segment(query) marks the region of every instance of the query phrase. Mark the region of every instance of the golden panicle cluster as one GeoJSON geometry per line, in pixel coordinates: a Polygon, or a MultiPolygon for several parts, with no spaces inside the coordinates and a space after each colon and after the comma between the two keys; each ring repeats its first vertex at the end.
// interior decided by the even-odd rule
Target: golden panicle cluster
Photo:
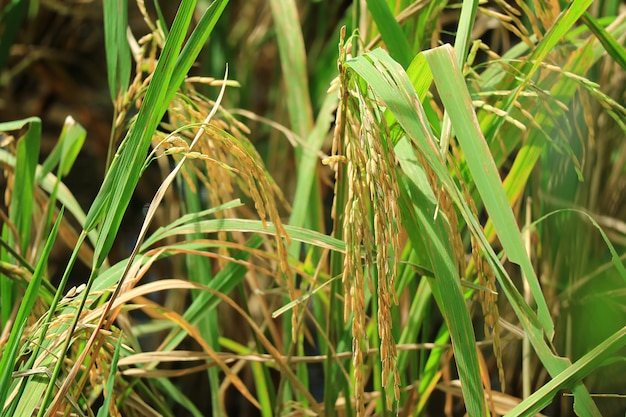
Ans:
{"type": "MultiPolygon", "coordinates": [[[[204,126],[204,137],[200,139],[194,149],[189,149],[188,144],[194,136],[214,103],[195,92],[192,85],[187,84],[185,96],[173,102],[169,113],[170,121],[169,130],[178,132],[178,136],[171,135],[165,140],[159,140],[160,145],[164,150],[160,153],[180,157],[186,155],[188,159],[194,159],[196,163],[187,163],[181,172],[191,190],[195,190],[196,186],[191,178],[198,178],[210,204],[215,207],[236,198],[235,185],[254,202],[255,209],[264,226],[267,220],[271,221],[276,229],[276,245],[280,270],[286,277],[286,284],[290,294],[294,298],[295,290],[291,270],[288,265],[287,247],[289,238],[282,224],[277,204],[279,202],[288,208],[286,201],[280,190],[267,174],[260,156],[245,135],[247,128],[235,119],[225,110],[221,108],[217,116],[209,126],[204,126]]],[[[215,215],[238,217],[232,210],[222,210],[215,215]]],[[[226,240],[225,231],[219,238],[226,240]]],[[[243,244],[243,235],[237,237],[243,244]]]]}
{"type": "Polygon", "coordinates": [[[366,348],[366,284],[373,295],[376,282],[378,300],[377,325],[380,340],[380,353],[382,368],[382,383],[388,395],[387,400],[389,407],[399,398],[399,378],[396,365],[396,347],[392,332],[391,303],[397,303],[394,281],[396,277],[400,249],[399,234],[400,215],[398,201],[398,187],[395,169],[396,163],[392,145],[388,142],[389,132],[381,112],[368,91],[362,91],[346,71],[340,58],[340,79],[339,92],[341,99],[337,119],[333,148],[333,159],[345,163],[337,169],[337,175],[344,174],[348,188],[343,209],[342,231],[346,246],[343,277],[343,292],[346,296],[344,315],[347,321],[352,314],[353,354],[356,405],[359,412],[364,410],[364,394],[363,353],[366,348]]]}
{"type": "MultiPolygon", "coordinates": [[[[391,329],[392,318],[391,314],[392,302],[397,305],[397,298],[395,292],[395,281],[400,250],[399,231],[400,212],[398,203],[399,195],[395,168],[396,164],[393,148],[385,139],[391,137],[381,114],[376,114],[376,109],[364,96],[359,96],[360,114],[362,119],[361,136],[361,145],[366,152],[368,158],[365,166],[366,182],[372,207],[374,232],[374,238],[378,287],[378,330],[381,342],[382,383],[388,393],[394,391],[395,400],[399,399],[398,384],[399,377],[396,368],[396,348],[391,329]]],[[[390,407],[391,397],[387,396],[390,407]]]]}

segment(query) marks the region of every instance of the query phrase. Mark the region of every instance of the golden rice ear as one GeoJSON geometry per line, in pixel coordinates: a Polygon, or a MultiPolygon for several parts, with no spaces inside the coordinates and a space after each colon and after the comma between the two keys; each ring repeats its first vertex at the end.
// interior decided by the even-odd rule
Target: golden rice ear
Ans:
{"type": "MultiPolygon", "coordinates": [[[[274,275],[279,286],[285,286],[292,301],[296,299],[295,277],[289,265],[287,248],[290,243],[290,238],[284,228],[280,215],[279,203],[285,211],[290,209],[281,190],[269,175],[260,156],[254,146],[244,134],[247,128],[222,107],[218,106],[216,110],[216,116],[209,125],[205,125],[202,137],[194,146],[195,153],[183,152],[179,155],[171,155],[177,160],[184,156],[195,160],[184,165],[181,172],[190,190],[195,190],[194,177],[200,183],[211,206],[215,207],[220,206],[238,197],[241,192],[252,200],[256,213],[265,226],[269,220],[276,229],[275,244],[279,273],[274,275]]],[[[172,133],[181,131],[181,135],[191,139],[202,123],[204,114],[216,104],[196,92],[191,82],[198,80],[192,78],[186,84],[187,94],[174,101],[170,109],[172,133]]],[[[241,213],[235,208],[216,213],[218,218],[241,217],[241,213]]],[[[230,232],[232,238],[242,244],[246,241],[243,232],[230,232]]],[[[217,262],[220,267],[226,266],[227,248],[219,248],[223,259],[217,262]]],[[[296,304],[292,320],[292,328],[297,328],[298,307],[296,304]]],[[[227,241],[227,232],[218,232],[219,241],[227,241]]]]}
{"type": "MultiPolygon", "coordinates": [[[[395,284],[400,250],[400,230],[399,192],[396,174],[396,160],[385,119],[370,91],[359,86],[345,69],[341,58],[339,64],[340,80],[339,85],[340,105],[338,110],[332,155],[329,161],[342,163],[336,165],[337,174],[341,171],[347,186],[347,195],[344,200],[342,233],[346,246],[343,275],[344,316],[347,321],[352,315],[353,358],[356,408],[361,414],[365,408],[365,377],[363,373],[363,357],[367,350],[366,319],[366,284],[371,294],[377,293],[377,327],[380,340],[381,380],[387,394],[387,403],[390,409],[399,398],[399,377],[396,365],[396,345],[392,333],[392,304],[397,303],[395,284]]],[[[340,48],[340,56],[345,57],[345,49],[340,48]]]]}

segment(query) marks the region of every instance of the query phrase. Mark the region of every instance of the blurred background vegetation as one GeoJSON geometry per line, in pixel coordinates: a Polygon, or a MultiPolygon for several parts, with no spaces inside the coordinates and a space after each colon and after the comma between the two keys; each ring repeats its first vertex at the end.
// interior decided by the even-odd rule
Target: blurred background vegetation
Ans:
{"type": "MultiPolygon", "coordinates": [[[[68,415],[348,415],[504,415],[573,415],[575,394],[580,415],[620,416],[626,414],[624,349],[626,257],[626,52],[624,48],[626,8],[621,1],[496,0],[492,1],[366,0],[138,1],[110,0],[113,12],[105,17],[106,3],[88,0],[3,0],[0,24],[0,123],[39,117],[18,125],[2,125],[2,260],[0,369],[8,372],[0,384],[2,415],[27,415],[57,410],[68,415]],[[191,43],[196,25],[211,35],[193,59],[185,80],[168,95],[169,77],[161,87],[151,85],[170,39],[191,43]],[[463,126],[452,120],[460,111],[476,123],[486,178],[475,171],[463,126]],[[112,164],[115,155],[132,155],[133,133],[142,131],[147,155],[139,154],[134,165],[112,164]],[[429,52],[449,42],[455,46],[455,65],[437,66],[429,52]],[[97,214],[97,195],[115,197],[126,182],[131,187],[122,203],[97,214]],[[500,224],[484,190],[496,178],[495,197],[509,200],[500,224]],[[561,374],[564,379],[527,409],[515,406],[561,374]],[[448,81],[461,74],[467,86],[452,97],[438,81],[441,73],[448,81]],[[180,6],[193,10],[179,34],[171,28],[180,6]],[[32,162],[55,174],[66,187],[48,185],[32,162]],[[213,108],[216,115],[192,150],[193,137],[213,108]],[[151,89],[164,92],[153,115],[146,107],[151,89]],[[138,169],[136,184],[113,174],[132,166],[138,169]],[[427,139],[420,142],[405,120],[419,120],[427,139]],[[106,301],[117,298],[108,323],[99,323],[106,301]],[[524,262],[531,264],[542,292],[534,292],[524,262]],[[158,189],[182,160],[180,171],[167,191],[158,189]],[[15,324],[20,304],[32,306],[21,327],[15,324]],[[517,244],[525,244],[526,260],[510,262],[517,244]],[[403,98],[412,94],[423,104],[401,107],[403,98]],[[382,87],[366,75],[370,64],[379,81],[394,80],[382,87]],[[155,129],[143,126],[143,112],[154,117],[155,129]],[[207,10],[214,10],[214,24],[201,25],[207,10]],[[519,228],[502,229],[511,213],[519,228]],[[18,147],[31,135],[39,137],[23,151],[18,147]],[[55,337],[69,342],[32,347],[55,337]],[[111,294],[121,278],[125,281],[123,294],[111,294]],[[108,219],[119,218],[119,228],[106,229],[108,219]],[[62,221],[54,228],[61,205],[67,207],[62,221]],[[229,83],[220,96],[227,64],[229,83]],[[384,55],[364,55],[382,46],[384,55]],[[541,320],[544,304],[550,325],[541,320]],[[406,79],[415,91],[401,89],[406,79]],[[137,241],[144,223],[148,233],[137,241]],[[105,47],[105,37],[119,36],[105,47]],[[103,220],[89,229],[89,219],[103,220]],[[40,332],[44,318],[51,327],[40,332]]],[[[163,73],[176,77],[173,66],[163,73]]]]}

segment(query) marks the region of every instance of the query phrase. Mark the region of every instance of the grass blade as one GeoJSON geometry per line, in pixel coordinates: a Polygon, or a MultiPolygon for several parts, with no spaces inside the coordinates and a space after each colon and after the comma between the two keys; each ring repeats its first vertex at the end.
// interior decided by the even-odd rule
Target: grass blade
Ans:
{"type": "Polygon", "coordinates": [[[458,67],[452,47],[445,46],[424,52],[434,75],[434,79],[459,140],[475,183],[480,193],[484,204],[496,229],[504,249],[511,262],[520,265],[526,276],[537,306],[539,320],[550,339],[554,333],[554,326],[540,286],[525,250],[517,224],[502,186],[497,168],[494,163],[477,121],[465,82],[458,67]]]}
{"type": "Polygon", "coordinates": [[[370,13],[375,22],[387,49],[390,55],[406,69],[411,62],[411,48],[405,35],[401,27],[393,15],[387,3],[383,0],[367,0],[367,6],[370,13]]]}
{"type": "Polygon", "coordinates": [[[41,119],[32,117],[14,122],[0,123],[0,131],[8,131],[21,129],[25,126],[28,126],[24,136],[18,140],[16,157],[15,172],[15,178],[13,184],[13,193],[9,209],[9,217],[15,226],[19,234],[20,243],[19,248],[23,255],[26,252],[30,238],[30,233],[32,225],[32,221],[31,217],[33,208],[34,200],[35,175],[37,167],[41,138],[41,119]]]}
{"type": "Polygon", "coordinates": [[[571,387],[580,382],[585,376],[601,367],[603,362],[608,359],[626,345],[626,326],[614,334],[585,355],[558,375],[545,385],[519,404],[506,415],[512,417],[533,415],[549,404],[551,400],[557,393],[560,390],[571,387]]]}
{"type": "Polygon", "coordinates": [[[596,37],[602,44],[609,55],[624,69],[626,69],[626,51],[624,47],[618,43],[614,37],[601,25],[599,21],[589,14],[590,13],[585,12],[581,19],[594,34],[596,37]]]}
{"type": "Polygon", "coordinates": [[[119,157],[115,159],[96,200],[89,211],[86,226],[88,231],[92,228],[103,218],[100,234],[95,250],[95,267],[102,265],[112,245],[126,208],[137,184],[152,137],[153,133],[168,107],[169,103],[166,99],[174,68],[177,60],[193,14],[195,1],[190,0],[182,2],[160,57],[135,124],[131,128],[118,153],[119,157]]]}
{"type": "Polygon", "coordinates": [[[122,343],[122,337],[120,336],[113,355],[111,363],[111,366],[105,389],[103,393],[104,400],[97,413],[96,417],[105,417],[109,415],[109,406],[111,399],[113,395],[113,391],[116,379],[118,362],[119,360],[122,343]]]}
{"type": "Polygon", "coordinates": [[[67,176],[73,165],[84,143],[87,134],[86,130],[71,117],[67,117],[61,133],[55,147],[38,170],[36,175],[37,183],[41,182],[44,177],[51,172],[54,168],[58,166],[58,174],[59,178],[67,176]]]}
{"type": "MultiPolygon", "coordinates": [[[[315,181],[316,169],[319,159],[318,153],[321,149],[328,129],[331,123],[332,114],[337,105],[337,97],[333,95],[328,95],[322,106],[318,119],[306,142],[307,144],[302,150],[298,168],[298,180],[293,204],[292,213],[289,220],[289,224],[293,226],[301,227],[305,226],[305,221],[309,216],[309,212],[311,204],[315,204],[317,199],[310,194],[317,189],[315,181]]],[[[291,254],[295,256],[299,255],[299,251],[291,254]]]]}
{"type": "Polygon", "coordinates": [[[4,408],[7,394],[11,385],[12,375],[16,363],[18,358],[18,353],[22,340],[22,336],[26,327],[31,311],[37,299],[40,287],[43,280],[46,269],[48,258],[56,239],[63,213],[62,209],[52,229],[38,262],[34,273],[18,309],[9,337],[0,360],[0,407],[4,408]]]}
{"type": "Polygon", "coordinates": [[[165,97],[165,101],[169,103],[182,83],[208,39],[229,1],[227,0],[214,0],[205,11],[199,21],[196,27],[185,44],[176,61],[173,71],[172,78],[165,97]]]}
{"type": "MultiPolygon", "coordinates": [[[[0,123],[0,132],[18,130],[27,126],[27,130],[22,137],[18,139],[12,188],[11,199],[9,206],[9,219],[15,228],[17,236],[10,230],[7,224],[2,225],[2,239],[12,248],[18,250],[21,256],[25,258],[31,238],[32,216],[34,205],[35,176],[37,165],[41,139],[41,119],[34,117],[13,122],[0,123]]],[[[2,296],[0,316],[0,323],[3,327],[9,320],[12,309],[16,302],[17,292],[15,286],[6,276],[0,275],[0,289],[2,296]]],[[[0,250],[0,257],[2,261],[12,261],[11,256],[4,250],[0,250]]]]}
{"type": "Polygon", "coordinates": [[[281,66],[287,90],[287,102],[292,130],[302,138],[307,137],[313,126],[313,117],[309,94],[305,49],[295,1],[291,0],[270,0],[273,18],[275,23],[277,40],[281,59],[281,66]]]}
{"type": "Polygon", "coordinates": [[[411,191],[407,198],[411,201],[418,202],[415,206],[416,226],[421,233],[415,235],[411,234],[412,239],[422,239],[421,245],[426,248],[427,253],[431,261],[435,278],[429,278],[433,294],[445,318],[451,337],[467,410],[470,416],[482,416],[486,415],[485,403],[480,375],[474,330],[460,285],[459,274],[453,255],[453,251],[449,237],[448,227],[444,224],[443,215],[437,216],[435,221],[436,204],[431,203],[415,186],[411,186],[411,191]]]}
{"type": "Polygon", "coordinates": [[[127,90],[129,85],[131,68],[131,57],[130,48],[126,36],[128,24],[128,0],[110,0],[103,3],[104,31],[108,81],[111,99],[114,103],[118,95],[127,90]]]}
{"type": "Polygon", "coordinates": [[[459,25],[456,34],[454,47],[456,55],[458,67],[462,68],[464,67],[469,50],[473,25],[475,20],[479,2],[478,0],[464,0],[462,5],[459,25]]]}

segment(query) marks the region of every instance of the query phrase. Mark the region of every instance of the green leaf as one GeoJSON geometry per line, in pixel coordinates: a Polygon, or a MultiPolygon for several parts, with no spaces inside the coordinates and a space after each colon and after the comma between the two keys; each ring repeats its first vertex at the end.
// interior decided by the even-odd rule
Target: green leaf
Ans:
{"type": "MultiPolygon", "coordinates": [[[[115,158],[95,201],[88,213],[85,226],[87,231],[91,230],[102,220],[100,234],[95,249],[94,267],[98,268],[104,261],[112,245],[126,209],[140,176],[143,165],[153,134],[166,111],[173,94],[180,84],[171,85],[174,69],[193,14],[195,1],[191,0],[182,2],[164,46],[141,108],[136,120],[118,151],[119,157],[115,158]]],[[[185,74],[176,74],[175,80],[182,80],[185,74]]]]}
{"type": "Polygon", "coordinates": [[[131,65],[131,56],[130,47],[127,39],[128,17],[128,0],[108,0],[103,2],[104,31],[108,81],[111,99],[114,103],[118,95],[124,93],[128,88],[130,79],[131,65]]]}
{"type": "Polygon", "coordinates": [[[152,136],[170,103],[196,58],[228,1],[224,0],[215,0],[203,15],[182,51],[181,46],[186,34],[194,11],[195,1],[188,0],[182,2],[166,41],[137,119],[118,151],[119,157],[115,158],[95,201],[89,211],[86,219],[85,230],[90,231],[104,218],[99,240],[96,246],[96,266],[102,264],[114,240],[125,210],[138,181],[152,136]]]}
{"type": "Polygon", "coordinates": [[[478,7],[479,1],[477,0],[463,0],[458,28],[456,34],[454,47],[456,55],[458,67],[462,69],[465,64],[466,58],[468,54],[471,40],[471,35],[478,7]]]}
{"type": "Polygon", "coordinates": [[[53,149],[48,156],[37,172],[37,181],[38,183],[58,165],[59,178],[66,176],[70,171],[84,143],[86,136],[86,130],[72,118],[68,117],[65,121],[63,128],[58,140],[53,149]]]}
{"type": "MultiPolygon", "coordinates": [[[[213,219],[209,220],[202,220],[195,222],[181,225],[176,227],[158,230],[158,238],[150,238],[145,242],[149,243],[172,236],[199,233],[211,233],[228,231],[251,232],[275,236],[276,232],[274,224],[266,221],[265,225],[260,220],[236,219],[213,219]]],[[[335,251],[345,252],[345,243],[328,235],[307,229],[288,225],[283,225],[290,238],[311,245],[335,251]]]]}
{"type": "Polygon", "coordinates": [[[41,120],[35,117],[12,122],[0,123],[0,131],[3,132],[20,129],[27,126],[27,130],[18,141],[16,154],[15,177],[13,184],[13,190],[9,210],[9,218],[15,226],[19,234],[20,243],[19,247],[22,253],[26,253],[30,240],[30,233],[32,225],[32,216],[34,200],[35,174],[37,167],[41,138],[41,120]]]}
{"type": "Polygon", "coordinates": [[[406,69],[411,62],[412,51],[400,25],[396,20],[387,4],[384,0],[367,0],[367,6],[373,18],[390,55],[406,69]]]}
{"type": "MultiPolygon", "coordinates": [[[[289,221],[290,225],[301,227],[305,226],[306,219],[310,217],[311,204],[317,204],[319,199],[312,197],[311,193],[317,190],[315,179],[317,174],[317,167],[319,163],[319,158],[318,153],[321,149],[332,119],[332,112],[336,109],[337,101],[337,96],[329,94],[324,101],[314,128],[309,135],[305,145],[302,150],[298,166],[298,177],[292,211],[289,221]]],[[[299,256],[299,245],[292,245],[292,251],[290,254],[295,257],[299,256]]]]}
{"type": "Polygon", "coordinates": [[[476,341],[470,316],[461,290],[459,273],[453,256],[454,252],[448,234],[450,229],[446,225],[442,214],[435,216],[437,207],[425,197],[415,184],[411,184],[407,199],[414,202],[415,222],[419,234],[410,234],[411,240],[417,240],[414,244],[421,244],[425,249],[433,267],[434,278],[429,278],[433,294],[445,318],[451,337],[467,410],[470,416],[486,416],[486,411],[476,347],[476,341]]]}
{"type": "Polygon", "coordinates": [[[220,17],[229,1],[227,0],[214,0],[204,12],[197,25],[189,37],[176,61],[173,72],[170,84],[167,91],[165,101],[169,103],[173,98],[177,90],[180,86],[206,43],[220,17]]]}
{"type": "Polygon", "coordinates": [[[616,39],[609,33],[605,29],[599,22],[599,21],[592,16],[587,12],[585,12],[581,19],[594,34],[596,37],[602,44],[607,52],[622,68],[626,70],[626,51],[624,47],[618,43],[616,39]]]}
{"type": "Polygon", "coordinates": [[[123,337],[122,339],[121,335],[118,339],[113,356],[111,360],[110,368],[105,389],[103,394],[104,400],[97,413],[97,417],[107,417],[108,415],[110,402],[113,395],[114,386],[116,381],[117,375],[117,367],[120,355],[123,337]]]}
{"type": "Polygon", "coordinates": [[[623,328],[608,338],[582,357],[577,361],[555,377],[545,385],[536,391],[510,411],[506,417],[513,417],[533,415],[548,405],[554,397],[560,390],[570,388],[576,385],[587,375],[601,367],[603,362],[615,354],[626,345],[626,327],[623,328]]]}
{"type": "Polygon", "coordinates": [[[286,103],[289,113],[292,130],[303,139],[313,127],[313,118],[308,85],[306,53],[295,0],[269,0],[276,30],[277,41],[280,54],[282,70],[286,88],[286,103]]]}
{"type": "Polygon", "coordinates": [[[520,265],[529,285],[538,309],[538,317],[550,340],[555,332],[550,314],[532,265],[524,248],[519,229],[503,188],[497,168],[492,158],[477,121],[467,87],[460,71],[456,64],[456,58],[451,47],[445,46],[424,52],[433,73],[435,82],[460,144],[463,150],[467,163],[476,185],[510,262],[520,265]]]}
{"type": "Polygon", "coordinates": [[[9,337],[0,360],[0,404],[4,407],[8,392],[13,379],[12,374],[18,359],[18,353],[22,343],[22,337],[32,310],[38,297],[39,290],[47,267],[48,258],[56,239],[57,234],[61,223],[63,213],[62,209],[47,240],[32,277],[24,296],[20,303],[9,337]]]}
{"type": "MultiPolygon", "coordinates": [[[[35,117],[0,124],[0,132],[5,132],[26,128],[25,133],[18,140],[15,161],[11,197],[9,204],[9,220],[14,226],[18,236],[16,236],[6,223],[2,228],[2,239],[11,247],[25,257],[31,240],[32,217],[34,205],[35,180],[41,137],[41,120],[35,117]]],[[[12,309],[16,301],[17,292],[13,282],[4,276],[0,275],[0,292],[2,299],[0,315],[0,323],[3,327],[9,321],[12,309]]],[[[10,262],[13,258],[2,248],[0,254],[0,260],[10,262]]]]}

